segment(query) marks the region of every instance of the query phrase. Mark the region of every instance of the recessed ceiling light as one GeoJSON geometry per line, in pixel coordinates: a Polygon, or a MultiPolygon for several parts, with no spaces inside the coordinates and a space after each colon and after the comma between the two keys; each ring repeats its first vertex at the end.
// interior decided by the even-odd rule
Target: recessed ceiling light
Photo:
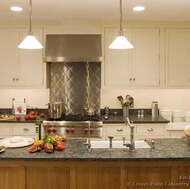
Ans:
{"type": "Polygon", "coordinates": [[[132,9],[135,11],[141,11],[145,10],[145,7],[143,6],[137,6],[132,9]]]}
{"type": "Polygon", "coordinates": [[[21,7],[15,6],[13,6],[9,8],[13,11],[19,12],[23,10],[21,7]]]}

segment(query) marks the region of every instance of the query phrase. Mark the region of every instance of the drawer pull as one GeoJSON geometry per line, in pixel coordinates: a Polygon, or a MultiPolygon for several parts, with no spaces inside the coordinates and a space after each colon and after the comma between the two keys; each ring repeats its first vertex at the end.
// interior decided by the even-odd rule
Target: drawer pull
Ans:
{"type": "Polygon", "coordinates": [[[117,129],[118,132],[122,132],[124,130],[120,128],[121,129],[117,129]]]}
{"type": "Polygon", "coordinates": [[[154,131],[154,129],[150,128],[148,129],[146,130],[148,131],[154,131]]]}
{"type": "Polygon", "coordinates": [[[29,131],[31,129],[27,128],[24,128],[23,131],[29,131]]]}

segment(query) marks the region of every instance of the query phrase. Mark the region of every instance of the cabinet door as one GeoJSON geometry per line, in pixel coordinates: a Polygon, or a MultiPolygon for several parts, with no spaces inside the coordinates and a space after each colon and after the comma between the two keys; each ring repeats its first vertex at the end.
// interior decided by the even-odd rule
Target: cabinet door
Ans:
{"type": "MultiPolygon", "coordinates": [[[[43,70],[42,53],[42,49],[32,50],[28,50],[20,49],[19,52],[19,72],[17,72],[17,76],[18,80],[17,85],[26,86],[42,86],[43,82],[43,70]]],[[[37,29],[33,31],[35,36],[42,44],[42,32],[39,28],[37,31],[37,29]]],[[[19,38],[20,42],[25,38],[28,33],[28,31],[26,30],[23,30],[19,31],[19,38]]]]}
{"type": "Polygon", "coordinates": [[[159,86],[160,84],[160,35],[159,29],[154,29],[150,28],[144,29],[123,29],[124,33],[129,40],[134,45],[134,49],[117,50],[113,49],[109,49],[108,47],[118,34],[118,29],[105,28],[105,65],[104,70],[105,82],[105,86],[115,86],[119,87],[134,86],[141,86],[152,87],[159,86]]]}
{"type": "Polygon", "coordinates": [[[159,29],[152,29],[148,28],[150,29],[133,29],[133,40],[132,42],[134,46],[134,48],[132,52],[133,54],[133,58],[132,62],[133,66],[133,85],[136,86],[159,86],[160,76],[160,64],[159,60],[160,50],[159,44],[160,39],[159,34],[159,29]]]}
{"type": "Polygon", "coordinates": [[[13,129],[11,130],[13,130],[12,135],[18,135],[22,136],[31,137],[37,140],[39,139],[39,127],[33,123],[29,124],[31,123],[21,123],[19,124],[15,123],[13,124],[12,125],[13,129]]]}
{"type": "MultiPolygon", "coordinates": [[[[132,50],[122,50],[110,49],[108,48],[109,46],[117,36],[118,34],[118,28],[107,28],[105,31],[105,59],[104,74],[105,78],[104,83],[105,81],[105,86],[130,86],[131,84],[130,78],[132,78],[131,73],[131,59],[130,52],[132,50]]],[[[130,41],[131,37],[131,31],[129,30],[124,30],[124,34],[130,41]]]]}
{"type": "Polygon", "coordinates": [[[1,61],[0,66],[1,64],[0,73],[0,84],[1,86],[5,86],[14,85],[15,79],[16,68],[17,60],[17,52],[18,52],[16,48],[17,44],[17,34],[14,30],[10,29],[0,29],[0,59],[1,61]]]}
{"type": "Polygon", "coordinates": [[[166,29],[166,86],[177,87],[189,87],[190,85],[190,30],[188,29],[166,29]]]}
{"type": "Polygon", "coordinates": [[[10,136],[12,131],[12,127],[11,124],[7,123],[0,123],[0,138],[4,138],[10,136]]]}

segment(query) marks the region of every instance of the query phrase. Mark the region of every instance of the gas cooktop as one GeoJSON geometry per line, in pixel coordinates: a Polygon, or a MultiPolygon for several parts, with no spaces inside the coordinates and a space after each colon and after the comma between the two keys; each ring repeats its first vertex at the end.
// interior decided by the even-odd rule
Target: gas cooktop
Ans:
{"type": "Polygon", "coordinates": [[[66,115],[62,115],[62,117],[58,119],[49,118],[48,117],[46,121],[101,121],[100,116],[96,114],[96,115],[91,116],[83,114],[78,114],[74,115],[72,114],[68,114],[66,115]]]}

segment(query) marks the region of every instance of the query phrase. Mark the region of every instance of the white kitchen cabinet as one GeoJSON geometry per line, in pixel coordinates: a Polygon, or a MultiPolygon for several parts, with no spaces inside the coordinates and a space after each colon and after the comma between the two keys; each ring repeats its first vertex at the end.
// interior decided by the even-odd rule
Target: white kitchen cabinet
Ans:
{"type": "Polygon", "coordinates": [[[180,123],[176,122],[171,122],[167,124],[166,129],[166,138],[181,138],[185,136],[184,131],[185,126],[189,123],[183,122],[178,122],[180,123]]]}
{"type": "Polygon", "coordinates": [[[189,87],[190,85],[190,29],[166,29],[166,78],[165,85],[169,87],[189,87]]]}
{"type": "Polygon", "coordinates": [[[104,132],[103,136],[104,140],[109,140],[108,137],[108,136],[112,136],[114,137],[113,140],[122,140],[122,137],[126,137],[126,139],[129,139],[130,137],[130,130],[129,126],[128,126],[123,123],[124,124],[104,124],[104,132]]]}
{"type": "Polygon", "coordinates": [[[148,124],[135,124],[136,128],[135,138],[138,140],[144,140],[146,138],[153,138],[151,139],[158,138],[165,138],[165,129],[166,125],[164,124],[150,124],[146,123],[148,124]]]}
{"type": "MultiPolygon", "coordinates": [[[[134,124],[134,136],[135,140],[143,140],[146,138],[165,138],[165,129],[166,125],[164,124],[134,124]]],[[[122,137],[125,137],[126,139],[130,139],[130,129],[128,125],[125,125],[124,123],[122,124],[104,124],[104,134],[105,140],[108,140],[108,136],[110,136],[110,135],[114,137],[113,140],[122,140],[122,137]]]]}
{"type": "MultiPolygon", "coordinates": [[[[42,54],[42,50],[27,50],[19,49],[18,46],[23,39],[25,38],[28,33],[28,29],[0,29],[0,57],[1,61],[0,78],[0,86],[1,88],[18,87],[31,87],[29,88],[36,87],[42,87],[43,85],[43,67],[42,54]]],[[[42,29],[34,29],[34,34],[38,39],[41,43],[42,41],[42,29]]]]}
{"type": "Polygon", "coordinates": [[[118,34],[118,29],[114,28],[105,28],[105,64],[104,68],[105,86],[110,87],[124,87],[128,86],[139,87],[143,86],[144,87],[154,87],[160,85],[160,39],[159,29],[155,28],[143,28],[123,29],[124,34],[133,45],[134,49],[121,50],[111,49],[107,48],[118,34]]]}
{"type": "Polygon", "coordinates": [[[166,131],[166,138],[181,138],[185,137],[184,132],[185,131],[179,130],[170,130],[166,131]]]}
{"type": "Polygon", "coordinates": [[[34,123],[0,123],[0,138],[4,138],[14,136],[22,136],[34,138],[36,140],[40,139],[39,138],[39,126],[34,123]]]}

